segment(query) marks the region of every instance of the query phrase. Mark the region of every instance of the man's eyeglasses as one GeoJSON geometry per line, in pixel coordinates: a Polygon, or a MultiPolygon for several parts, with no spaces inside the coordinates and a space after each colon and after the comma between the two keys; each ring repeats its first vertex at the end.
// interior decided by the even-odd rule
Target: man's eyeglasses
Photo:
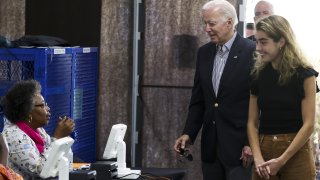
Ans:
{"type": "Polygon", "coordinates": [[[40,107],[45,108],[43,107],[48,107],[48,104],[46,103],[43,103],[34,105],[36,107],[40,107]]]}

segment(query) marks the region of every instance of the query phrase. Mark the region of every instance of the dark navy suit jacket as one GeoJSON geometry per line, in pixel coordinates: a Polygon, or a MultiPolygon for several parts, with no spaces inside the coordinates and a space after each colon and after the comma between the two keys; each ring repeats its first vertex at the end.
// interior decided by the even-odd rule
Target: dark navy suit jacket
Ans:
{"type": "Polygon", "coordinates": [[[212,83],[212,77],[213,63],[216,52],[216,44],[211,42],[206,44],[199,48],[198,52],[194,84],[192,91],[192,95],[189,107],[189,112],[183,134],[188,134],[193,142],[202,127],[201,146],[201,158],[203,162],[214,162],[218,156],[223,163],[229,166],[236,166],[241,165],[240,158],[243,146],[248,145],[246,130],[246,126],[248,117],[249,95],[249,80],[251,68],[253,64],[253,53],[255,49],[255,43],[237,34],[235,39],[231,47],[227,61],[221,77],[218,93],[216,97],[212,83]]]}

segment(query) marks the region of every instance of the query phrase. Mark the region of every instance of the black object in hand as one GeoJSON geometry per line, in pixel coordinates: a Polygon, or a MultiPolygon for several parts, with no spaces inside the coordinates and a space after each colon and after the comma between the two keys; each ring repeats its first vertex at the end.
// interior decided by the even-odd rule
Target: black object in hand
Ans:
{"type": "Polygon", "coordinates": [[[190,161],[194,160],[193,159],[193,157],[189,152],[189,150],[184,149],[180,148],[179,150],[179,154],[184,157],[190,161]]]}

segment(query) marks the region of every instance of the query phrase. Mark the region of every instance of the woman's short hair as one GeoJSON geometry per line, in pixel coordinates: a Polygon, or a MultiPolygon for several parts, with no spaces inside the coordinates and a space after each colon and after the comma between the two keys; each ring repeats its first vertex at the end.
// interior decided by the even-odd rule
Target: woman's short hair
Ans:
{"type": "Polygon", "coordinates": [[[34,80],[23,80],[25,81],[20,81],[13,85],[2,99],[1,101],[1,105],[5,116],[11,123],[15,123],[21,121],[26,121],[28,117],[28,114],[33,110],[34,106],[34,98],[36,94],[41,93],[41,87],[40,83],[34,80]]]}

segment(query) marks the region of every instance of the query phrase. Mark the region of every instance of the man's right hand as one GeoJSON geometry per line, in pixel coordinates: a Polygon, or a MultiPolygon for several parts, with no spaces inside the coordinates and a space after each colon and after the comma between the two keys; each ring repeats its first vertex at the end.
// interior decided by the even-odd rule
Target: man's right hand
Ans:
{"type": "Polygon", "coordinates": [[[179,153],[180,153],[180,149],[184,149],[185,148],[188,143],[189,145],[190,139],[189,135],[183,134],[185,135],[180,136],[175,142],[174,146],[174,150],[179,153]]]}

